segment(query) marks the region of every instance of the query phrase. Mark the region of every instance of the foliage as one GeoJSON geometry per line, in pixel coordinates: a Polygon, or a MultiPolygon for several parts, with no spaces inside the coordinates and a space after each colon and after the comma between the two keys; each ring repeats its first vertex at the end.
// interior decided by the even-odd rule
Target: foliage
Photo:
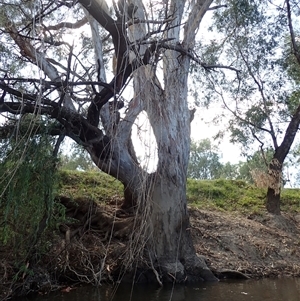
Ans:
{"type": "Polygon", "coordinates": [[[256,172],[267,173],[269,163],[272,159],[273,153],[271,149],[264,151],[266,152],[257,151],[247,156],[247,162],[242,161],[237,164],[233,164],[229,162],[223,164],[220,160],[222,155],[209,139],[205,139],[197,142],[193,141],[191,144],[190,157],[188,169],[188,177],[195,179],[207,179],[205,180],[224,178],[222,179],[243,180],[249,183],[254,183],[253,174],[256,172]]]}
{"type": "Polygon", "coordinates": [[[53,146],[53,139],[46,133],[47,127],[42,119],[31,115],[25,117],[16,125],[14,121],[6,126],[15,126],[15,132],[8,139],[2,140],[1,168],[0,171],[1,176],[0,187],[1,194],[0,201],[1,212],[0,217],[0,224],[1,230],[0,238],[1,244],[11,247],[16,256],[26,257],[31,249],[37,242],[45,227],[42,223],[48,224],[50,218],[54,207],[54,199],[56,180],[56,167],[57,161],[53,156],[52,150],[53,146]],[[40,134],[35,136],[35,130],[38,126],[40,130],[40,134]]]}
{"type": "Polygon", "coordinates": [[[89,171],[97,169],[93,163],[85,150],[74,143],[73,142],[71,146],[72,148],[72,152],[67,154],[64,152],[61,153],[60,158],[60,167],[61,169],[70,170],[76,170],[89,171]]]}
{"type": "MultiPolygon", "coordinates": [[[[226,1],[226,8],[215,11],[213,24],[210,30],[218,34],[218,41],[212,41],[203,52],[204,57],[210,57],[212,50],[215,54],[217,48],[218,54],[215,64],[226,59],[230,65],[235,66],[239,71],[234,77],[226,71],[206,74],[209,78],[205,92],[207,104],[220,100],[230,119],[228,124],[231,135],[231,141],[242,145],[246,154],[253,152],[253,146],[259,145],[262,151],[268,151],[271,147],[275,151],[286,133],[285,131],[299,103],[299,83],[297,79],[299,74],[299,66],[293,52],[290,35],[293,29],[288,26],[287,8],[283,4],[282,7],[271,4],[267,1],[232,1],[226,1]]],[[[295,19],[297,5],[290,0],[292,8],[291,17],[295,19]]],[[[295,36],[297,32],[295,28],[295,36]]]]}
{"type": "Polygon", "coordinates": [[[268,166],[271,160],[273,155],[273,151],[270,149],[264,152],[258,151],[257,151],[252,154],[247,156],[247,161],[245,162],[241,162],[239,168],[239,179],[242,179],[251,183],[255,183],[253,181],[253,174],[255,171],[258,172],[267,173],[268,171],[268,166]]]}
{"type": "MultiPolygon", "coordinates": [[[[217,30],[219,36],[218,43],[213,42],[214,49],[218,49],[218,60],[214,63],[225,57],[231,65],[239,69],[235,78],[226,71],[208,75],[209,83],[207,87],[209,91],[206,96],[208,105],[212,99],[219,99],[230,118],[228,129],[231,134],[231,142],[242,144],[245,154],[253,153],[253,148],[258,145],[264,157],[272,150],[273,157],[268,166],[269,170],[265,175],[268,194],[267,209],[274,214],[280,214],[280,191],[283,165],[298,131],[300,120],[299,92],[300,88],[298,78],[300,62],[299,47],[296,37],[298,25],[296,21],[299,7],[297,1],[289,0],[276,5],[268,1],[231,1],[219,1],[220,4],[227,3],[223,10],[217,10],[214,15],[214,22],[210,30],[217,30]]],[[[211,45],[203,55],[210,57],[211,45]]]]}

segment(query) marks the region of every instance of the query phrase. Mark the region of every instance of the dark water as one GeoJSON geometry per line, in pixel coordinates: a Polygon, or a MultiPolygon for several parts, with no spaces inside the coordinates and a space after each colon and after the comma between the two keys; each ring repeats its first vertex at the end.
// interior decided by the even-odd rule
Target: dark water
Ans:
{"type": "Polygon", "coordinates": [[[300,301],[300,279],[278,279],[274,280],[268,279],[262,280],[252,280],[229,282],[209,283],[185,286],[181,285],[171,286],[165,286],[161,288],[156,286],[126,285],[119,285],[118,287],[104,286],[97,288],[88,286],[86,287],[78,287],[69,293],[55,292],[47,296],[40,296],[37,298],[29,299],[35,301],[102,301],[180,301],[186,300],[189,301],[241,301],[245,300],[262,301],[300,301]]]}

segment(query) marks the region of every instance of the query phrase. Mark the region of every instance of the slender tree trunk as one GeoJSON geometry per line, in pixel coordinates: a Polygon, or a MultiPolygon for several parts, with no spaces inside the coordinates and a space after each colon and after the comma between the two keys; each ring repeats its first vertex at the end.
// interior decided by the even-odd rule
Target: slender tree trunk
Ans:
{"type": "Polygon", "coordinates": [[[268,187],[266,203],[266,208],[269,213],[277,215],[280,215],[280,198],[282,179],[282,170],[283,162],[279,161],[276,151],[269,165],[269,169],[268,173],[269,173],[268,187]]]}
{"type": "Polygon", "coordinates": [[[268,212],[276,215],[280,215],[280,190],[279,193],[274,190],[273,188],[269,187],[268,186],[267,197],[266,208],[268,212]]]}

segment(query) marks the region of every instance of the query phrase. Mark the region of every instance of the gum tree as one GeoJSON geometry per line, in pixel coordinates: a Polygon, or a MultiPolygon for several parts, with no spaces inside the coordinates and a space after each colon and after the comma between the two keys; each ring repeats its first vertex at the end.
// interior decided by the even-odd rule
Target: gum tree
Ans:
{"type": "Polygon", "coordinates": [[[299,91],[299,80],[300,52],[297,40],[296,20],[299,15],[299,2],[290,0],[276,2],[264,1],[231,1],[224,1],[229,5],[221,12],[216,12],[214,25],[219,33],[219,42],[214,41],[209,47],[207,52],[213,60],[217,62],[219,58],[225,55],[232,65],[240,69],[239,78],[233,79],[226,71],[217,78],[214,73],[211,78],[210,87],[221,100],[225,109],[230,112],[231,116],[228,129],[231,133],[232,141],[240,143],[249,150],[256,141],[259,146],[269,170],[264,178],[256,179],[267,187],[266,208],[271,214],[280,214],[280,194],[282,182],[282,171],[284,162],[290,150],[299,128],[300,120],[299,91]],[[267,152],[272,148],[273,154],[271,160],[267,161],[267,152]]]}
{"type": "MultiPolygon", "coordinates": [[[[190,136],[190,124],[193,114],[189,109],[187,99],[190,62],[194,62],[207,71],[221,66],[204,64],[193,51],[201,21],[211,5],[212,0],[200,0],[190,1],[176,0],[155,2],[136,0],[114,2],[110,9],[101,1],[90,0],[68,1],[52,1],[17,1],[1,5],[2,56],[6,55],[9,59],[1,61],[1,73],[0,88],[2,92],[0,110],[4,115],[19,118],[27,114],[38,114],[53,121],[49,134],[57,136],[60,142],[67,135],[87,151],[98,168],[119,180],[124,186],[124,210],[135,214],[130,249],[124,262],[125,269],[130,269],[142,256],[147,264],[139,264],[142,269],[150,269],[157,281],[214,280],[215,278],[202,259],[196,256],[190,235],[186,196],[186,178],[189,154],[190,136]],[[136,156],[131,134],[133,125],[141,112],[146,112],[153,131],[157,148],[158,163],[155,172],[149,173],[140,166],[136,156]],[[17,62],[22,62],[22,68],[13,68],[17,62]],[[132,97],[128,92],[131,86],[133,91],[132,97]]],[[[8,134],[10,129],[2,125],[2,133],[8,134]]]]}

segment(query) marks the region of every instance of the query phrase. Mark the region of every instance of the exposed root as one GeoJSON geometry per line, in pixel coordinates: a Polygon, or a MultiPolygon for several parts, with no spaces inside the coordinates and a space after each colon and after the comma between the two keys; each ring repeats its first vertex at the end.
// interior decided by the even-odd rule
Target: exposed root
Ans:
{"type": "Polygon", "coordinates": [[[150,256],[150,261],[152,270],[155,276],[158,283],[162,288],[163,284],[160,279],[160,277],[157,271],[154,267],[153,262],[151,258],[150,256]]]}
{"type": "Polygon", "coordinates": [[[300,276],[299,238],[300,232],[299,226],[300,216],[292,217],[283,215],[279,217],[269,215],[244,217],[227,213],[198,210],[190,210],[191,218],[191,230],[196,250],[201,256],[185,256],[184,260],[172,262],[163,262],[159,266],[156,261],[151,261],[148,254],[144,254],[146,240],[144,228],[148,225],[139,219],[123,214],[117,217],[116,212],[118,208],[111,206],[103,207],[91,202],[87,205],[86,201],[79,202],[63,199],[67,209],[67,223],[59,227],[60,231],[54,239],[51,232],[51,244],[40,261],[26,261],[23,269],[18,274],[18,282],[12,282],[12,277],[18,272],[12,263],[14,258],[9,258],[10,250],[1,249],[0,272],[0,299],[12,297],[12,293],[21,294],[38,290],[46,293],[60,288],[59,283],[69,281],[90,283],[96,285],[105,282],[122,281],[132,283],[133,281],[158,283],[161,287],[165,282],[186,282],[206,280],[216,280],[211,271],[219,278],[246,277],[300,276]]]}
{"type": "Polygon", "coordinates": [[[64,234],[66,228],[72,228],[71,235],[70,233],[71,238],[77,236],[78,234],[80,238],[86,231],[92,230],[100,235],[104,241],[112,237],[120,239],[126,238],[132,233],[133,227],[134,216],[130,216],[116,217],[116,210],[106,210],[109,209],[103,206],[102,207],[95,203],[91,201],[87,206],[87,202],[84,200],[77,200],[76,202],[70,199],[63,197],[65,198],[61,198],[61,202],[67,209],[67,215],[70,220],[71,218],[71,223],[67,224],[61,226],[61,230],[64,234]]]}

